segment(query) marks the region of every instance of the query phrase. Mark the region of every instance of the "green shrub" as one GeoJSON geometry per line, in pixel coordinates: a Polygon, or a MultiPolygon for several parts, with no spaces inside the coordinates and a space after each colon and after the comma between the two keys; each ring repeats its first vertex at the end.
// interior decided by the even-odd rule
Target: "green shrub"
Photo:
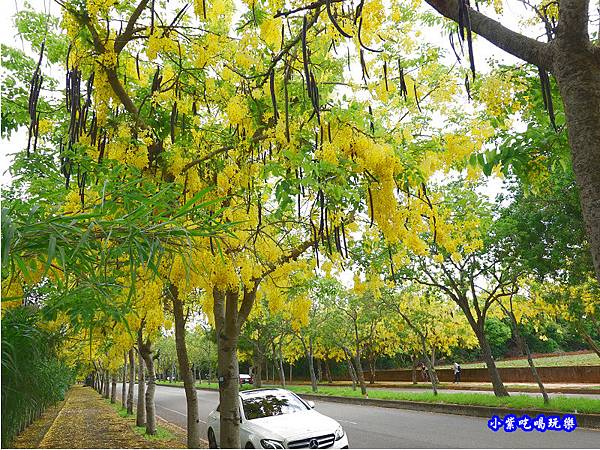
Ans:
{"type": "Polygon", "coordinates": [[[1,390],[2,424],[1,443],[3,448],[10,447],[14,437],[18,434],[44,411],[47,407],[64,398],[64,394],[74,379],[74,374],[56,355],[56,348],[61,339],[60,333],[52,333],[39,327],[37,310],[27,307],[20,307],[4,311],[1,323],[2,339],[2,375],[1,390]]]}

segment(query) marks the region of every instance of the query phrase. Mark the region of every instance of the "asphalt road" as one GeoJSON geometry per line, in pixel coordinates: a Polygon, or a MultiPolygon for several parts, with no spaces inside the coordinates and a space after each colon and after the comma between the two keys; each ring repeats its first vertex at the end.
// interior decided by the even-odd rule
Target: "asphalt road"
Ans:
{"type": "MultiPolygon", "coordinates": [[[[518,430],[512,433],[499,432],[495,433],[487,428],[487,419],[474,417],[355,405],[343,404],[324,401],[316,401],[316,410],[337,420],[344,428],[348,436],[351,448],[598,448],[600,444],[600,431],[577,429],[570,433],[548,431],[541,433],[535,431],[528,433],[518,430]]],[[[162,418],[182,428],[186,428],[186,411],[185,394],[182,388],[163,386],[156,386],[156,413],[162,418]]],[[[218,405],[218,392],[198,390],[202,434],[206,436],[206,419],[211,410],[218,405]]]]}

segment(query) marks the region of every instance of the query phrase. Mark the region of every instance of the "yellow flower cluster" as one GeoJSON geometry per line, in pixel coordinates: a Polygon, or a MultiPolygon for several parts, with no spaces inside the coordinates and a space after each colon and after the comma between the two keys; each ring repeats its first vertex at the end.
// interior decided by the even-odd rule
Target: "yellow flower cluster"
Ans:
{"type": "Polygon", "coordinates": [[[267,45],[271,50],[275,50],[279,48],[281,44],[281,27],[282,23],[281,20],[268,18],[269,19],[264,20],[260,26],[260,35],[262,39],[267,45]]]}
{"type": "Polygon", "coordinates": [[[239,125],[243,125],[249,116],[249,110],[245,100],[241,95],[236,95],[231,98],[228,103],[226,107],[226,111],[227,117],[230,123],[234,126],[239,125]]]}
{"type": "Polygon", "coordinates": [[[88,11],[90,16],[94,17],[99,14],[103,16],[107,14],[110,7],[117,3],[117,0],[87,0],[86,2],[88,11]]]}
{"type": "Polygon", "coordinates": [[[521,79],[511,74],[510,72],[506,73],[495,72],[482,79],[478,92],[478,98],[486,107],[488,114],[493,117],[497,117],[507,113],[515,113],[521,109],[521,105],[519,101],[515,99],[516,94],[521,92],[525,89],[525,85],[521,79]]]}
{"type": "MultiPolygon", "coordinates": [[[[178,52],[180,48],[177,43],[177,39],[171,36],[167,36],[162,29],[155,28],[153,33],[150,34],[146,50],[146,55],[150,61],[154,61],[159,53],[164,52],[178,52]]],[[[182,45],[180,50],[184,51],[184,47],[182,45]]]]}

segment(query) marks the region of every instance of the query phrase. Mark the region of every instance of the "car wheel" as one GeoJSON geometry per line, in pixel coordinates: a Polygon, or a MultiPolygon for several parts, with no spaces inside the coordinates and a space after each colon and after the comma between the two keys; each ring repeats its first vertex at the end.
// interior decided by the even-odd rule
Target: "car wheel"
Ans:
{"type": "Polygon", "coordinates": [[[209,448],[217,448],[216,438],[215,437],[214,432],[212,428],[209,428],[208,431],[208,438],[209,448]]]}
{"type": "Polygon", "coordinates": [[[245,446],[246,449],[251,449],[255,448],[253,444],[251,442],[247,442],[245,446]]]}

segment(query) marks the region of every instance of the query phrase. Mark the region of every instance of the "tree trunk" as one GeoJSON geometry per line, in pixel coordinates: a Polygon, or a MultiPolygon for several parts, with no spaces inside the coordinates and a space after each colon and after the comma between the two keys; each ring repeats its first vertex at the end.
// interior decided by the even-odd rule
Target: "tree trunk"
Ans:
{"type": "Polygon", "coordinates": [[[114,373],[112,373],[111,376],[111,385],[110,400],[112,404],[116,403],[116,391],[117,381],[116,377],[114,373]]]}
{"type": "Polygon", "coordinates": [[[104,395],[103,393],[104,398],[109,399],[110,395],[110,380],[108,371],[105,371],[104,376],[104,395]]]}
{"type": "Polygon", "coordinates": [[[374,355],[370,355],[368,362],[369,362],[370,379],[369,382],[370,384],[374,384],[375,382],[376,375],[375,371],[376,359],[374,355]]]}
{"type": "Polygon", "coordinates": [[[146,367],[147,371],[145,400],[146,418],[146,434],[152,435],[156,435],[156,424],[155,403],[154,399],[155,391],[155,376],[152,343],[148,340],[144,343],[142,342],[141,333],[138,336],[138,345],[146,367]]]}
{"type": "Polygon", "coordinates": [[[129,382],[127,396],[127,414],[133,414],[134,393],[135,377],[135,365],[134,348],[130,349],[128,354],[129,358],[129,382]]]}
{"type": "MultiPolygon", "coordinates": [[[[583,216],[586,226],[589,245],[597,278],[600,283],[600,55],[596,46],[594,56],[587,37],[587,30],[575,30],[575,32],[585,32],[586,38],[580,41],[574,36],[557,36],[552,72],[555,76],[563,100],[574,172],[579,189],[583,216]]],[[[586,19],[584,27],[588,28],[586,19]]]]}
{"type": "Polygon", "coordinates": [[[126,398],[127,394],[126,390],[126,386],[127,364],[127,353],[124,353],[124,362],[122,374],[122,383],[121,396],[121,400],[122,408],[125,409],[126,407],[126,398]]]}
{"type": "Polygon", "coordinates": [[[140,427],[145,426],[146,419],[145,414],[146,414],[145,401],[145,384],[144,365],[144,361],[141,355],[138,350],[138,390],[136,412],[136,426],[140,427]]]}
{"type": "Polygon", "coordinates": [[[279,370],[280,384],[283,386],[281,387],[286,387],[285,374],[284,372],[283,361],[281,354],[278,357],[278,364],[279,370]]]}
{"type": "Polygon", "coordinates": [[[429,357],[427,349],[426,337],[423,333],[419,333],[420,338],[421,340],[421,344],[422,356],[424,360],[432,387],[433,394],[436,395],[438,394],[437,390],[438,380],[437,375],[429,357]]]}
{"type": "Polygon", "coordinates": [[[412,365],[412,371],[411,375],[412,379],[412,384],[415,385],[417,384],[417,376],[416,372],[417,364],[417,358],[415,355],[411,355],[412,365]]]}
{"type": "Polygon", "coordinates": [[[219,392],[220,396],[220,448],[240,448],[239,427],[240,423],[239,406],[239,366],[237,356],[237,349],[240,329],[237,318],[237,311],[239,295],[237,291],[222,292],[213,288],[214,310],[217,339],[219,392]]]}
{"type": "Polygon", "coordinates": [[[432,367],[435,367],[436,354],[436,350],[435,346],[432,346],[431,353],[431,363],[432,367]]]}
{"type": "Polygon", "coordinates": [[[576,328],[578,328],[582,335],[584,339],[588,344],[593,351],[600,357],[600,347],[593,339],[585,330],[583,326],[579,326],[576,328]]]}
{"type": "Polygon", "coordinates": [[[260,350],[259,345],[256,343],[254,344],[253,361],[254,366],[253,385],[256,388],[262,388],[262,367],[263,363],[262,358],[262,354],[260,350]]]}
{"type": "Polygon", "coordinates": [[[317,379],[315,374],[314,365],[314,361],[312,353],[311,352],[312,344],[313,343],[309,344],[309,348],[306,352],[306,356],[308,364],[311,383],[312,392],[317,392],[318,390],[317,383],[317,379]]]}
{"type": "Polygon", "coordinates": [[[546,391],[542,381],[538,373],[533,361],[529,347],[527,343],[522,337],[520,333],[516,319],[513,313],[510,313],[509,315],[517,343],[521,351],[526,353],[527,358],[529,366],[532,372],[532,374],[537,383],[544,400],[545,405],[549,403],[549,397],[546,391]]]}
{"type": "Polygon", "coordinates": [[[347,365],[351,381],[352,381],[352,388],[354,392],[356,389],[357,379],[350,357],[348,357],[347,360],[347,365]]]}
{"type": "Polygon", "coordinates": [[[495,363],[488,340],[487,339],[483,330],[483,325],[481,325],[477,331],[476,329],[476,335],[478,339],[482,353],[482,357],[487,367],[492,383],[495,395],[499,397],[504,396],[510,396],[502,381],[495,363]]]}
{"type": "Polygon", "coordinates": [[[357,376],[361,389],[361,395],[367,395],[367,389],[361,362],[360,352],[357,351],[353,356],[353,361],[355,372],[357,376]]]}
{"type": "Polygon", "coordinates": [[[170,288],[172,296],[174,321],[175,321],[175,332],[176,348],[179,365],[179,371],[182,375],[186,397],[187,415],[187,448],[200,448],[201,445],[199,412],[197,394],[194,377],[190,369],[189,360],[185,339],[185,320],[182,301],[178,298],[178,291],[176,287],[171,284],[170,288]]]}
{"type": "Polygon", "coordinates": [[[291,385],[292,381],[292,378],[293,366],[291,362],[289,364],[289,382],[291,385]]]}
{"type": "Polygon", "coordinates": [[[332,384],[333,382],[332,376],[329,364],[329,360],[325,360],[324,364],[325,366],[325,372],[328,383],[328,384],[332,384]]]}
{"type": "Polygon", "coordinates": [[[317,368],[316,373],[317,379],[317,383],[321,383],[322,381],[322,371],[323,373],[322,366],[322,362],[321,358],[317,358],[317,368]]]}

